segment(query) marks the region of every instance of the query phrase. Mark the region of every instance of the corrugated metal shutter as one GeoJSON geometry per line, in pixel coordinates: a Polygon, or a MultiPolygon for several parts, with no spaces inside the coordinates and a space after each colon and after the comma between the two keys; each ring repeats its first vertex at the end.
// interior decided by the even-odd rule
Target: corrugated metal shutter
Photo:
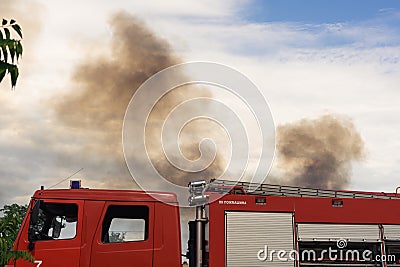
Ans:
{"type": "Polygon", "coordinates": [[[384,237],[385,239],[390,240],[400,240],[400,225],[383,225],[384,237]]]}
{"type": "Polygon", "coordinates": [[[379,227],[378,225],[342,224],[308,224],[299,223],[297,226],[298,235],[298,240],[307,241],[315,240],[318,241],[324,241],[344,239],[348,239],[351,241],[375,241],[380,240],[379,227]]]}
{"type": "MultiPolygon", "coordinates": [[[[294,261],[289,259],[289,254],[294,248],[293,227],[293,213],[288,213],[247,212],[225,212],[226,234],[226,267],[271,266],[280,266],[278,267],[294,266],[294,261]],[[281,258],[288,258],[288,261],[279,261],[275,252],[271,262],[269,257],[271,250],[279,251],[284,250],[288,253],[281,258]],[[265,262],[258,259],[258,252],[266,247],[267,245],[267,253],[268,257],[265,262]]],[[[260,255],[265,257],[265,254],[260,255]]]]}

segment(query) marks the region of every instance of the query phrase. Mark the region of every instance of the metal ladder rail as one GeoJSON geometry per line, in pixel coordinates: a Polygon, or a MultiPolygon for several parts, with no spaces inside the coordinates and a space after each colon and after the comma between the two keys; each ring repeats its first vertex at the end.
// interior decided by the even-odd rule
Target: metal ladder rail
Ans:
{"type": "Polygon", "coordinates": [[[400,199],[400,195],[396,196],[383,195],[367,193],[359,192],[346,192],[334,190],[317,189],[313,188],[300,187],[281,185],[264,184],[258,185],[253,183],[240,181],[238,182],[226,180],[214,180],[209,186],[213,187],[224,186],[241,186],[247,194],[252,195],[279,196],[321,197],[334,198],[365,198],[388,199],[400,199]]]}

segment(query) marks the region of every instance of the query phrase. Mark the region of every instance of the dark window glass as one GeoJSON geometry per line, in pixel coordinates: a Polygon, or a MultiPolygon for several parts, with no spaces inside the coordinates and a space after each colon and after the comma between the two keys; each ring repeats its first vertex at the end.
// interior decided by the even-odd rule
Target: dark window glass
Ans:
{"type": "Polygon", "coordinates": [[[400,266],[400,241],[385,241],[385,250],[386,254],[385,256],[385,260],[387,263],[387,265],[391,264],[400,266]]]}
{"type": "Polygon", "coordinates": [[[76,235],[77,224],[78,218],[78,207],[76,204],[56,203],[41,202],[38,215],[38,219],[36,224],[31,223],[30,227],[30,231],[32,234],[33,240],[37,241],[46,240],[58,240],[73,239],[76,235]]]}
{"type": "Polygon", "coordinates": [[[126,206],[128,205],[120,206],[116,205],[112,205],[108,207],[104,220],[102,224],[102,242],[105,243],[136,242],[145,240],[148,238],[149,210],[148,206],[126,206]]]}

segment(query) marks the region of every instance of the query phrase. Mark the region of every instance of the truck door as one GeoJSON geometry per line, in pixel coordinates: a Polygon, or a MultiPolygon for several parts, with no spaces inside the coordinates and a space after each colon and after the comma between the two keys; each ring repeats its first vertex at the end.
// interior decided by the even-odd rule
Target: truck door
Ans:
{"type": "Polygon", "coordinates": [[[108,202],[105,206],[100,224],[98,225],[95,237],[92,246],[91,267],[121,266],[133,266],[150,267],[153,263],[153,249],[154,207],[154,203],[148,202],[134,202],[130,203],[112,202],[108,202]]]}
{"type": "Polygon", "coordinates": [[[17,261],[16,266],[20,267],[27,266],[54,267],[52,266],[79,267],[82,226],[81,220],[83,213],[83,207],[84,201],[74,200],[60,200],[52,199],[38,201],[38,210],[36,222],[33,223],[29,215],[26,225],[27,224],[18,242],[17,247],[18,250],[27,250],[28,246],[33,248],[31,252],[36,261],[35,264],[20,260],[17,261]]]}

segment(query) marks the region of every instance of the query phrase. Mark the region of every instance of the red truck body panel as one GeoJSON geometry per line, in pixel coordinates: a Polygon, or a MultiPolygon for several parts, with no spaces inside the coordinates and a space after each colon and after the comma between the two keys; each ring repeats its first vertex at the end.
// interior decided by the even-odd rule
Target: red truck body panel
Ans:
{"type": "MultiPolygon", "coordinates": [[[[230,194],[222,197],[214,195],[210,195],[210,203],[208,209],[208,228],[209,233],[207,242],[209,246],[209,267],[226,266],[226,224],[225,215],[227,211],[231,211],[292,213],[294,214],[294,223],[320,223],[343,224],[379,224],[400,225],[400,199],[343,198],[343,206],[337,207],[332,205],[333,198],[311,197],[264,196],[266,203],[262,205],[256,204],[256,200],[261,196],[253,195],[234,195],[230,194]],[[218,198],[215,202],[212,200],[218,198]]],[[[393,194],[384,194],[387,196],[396,196],[393,194]]],[[[383,195],[381,192],[375,195],[383,195]]]]}

